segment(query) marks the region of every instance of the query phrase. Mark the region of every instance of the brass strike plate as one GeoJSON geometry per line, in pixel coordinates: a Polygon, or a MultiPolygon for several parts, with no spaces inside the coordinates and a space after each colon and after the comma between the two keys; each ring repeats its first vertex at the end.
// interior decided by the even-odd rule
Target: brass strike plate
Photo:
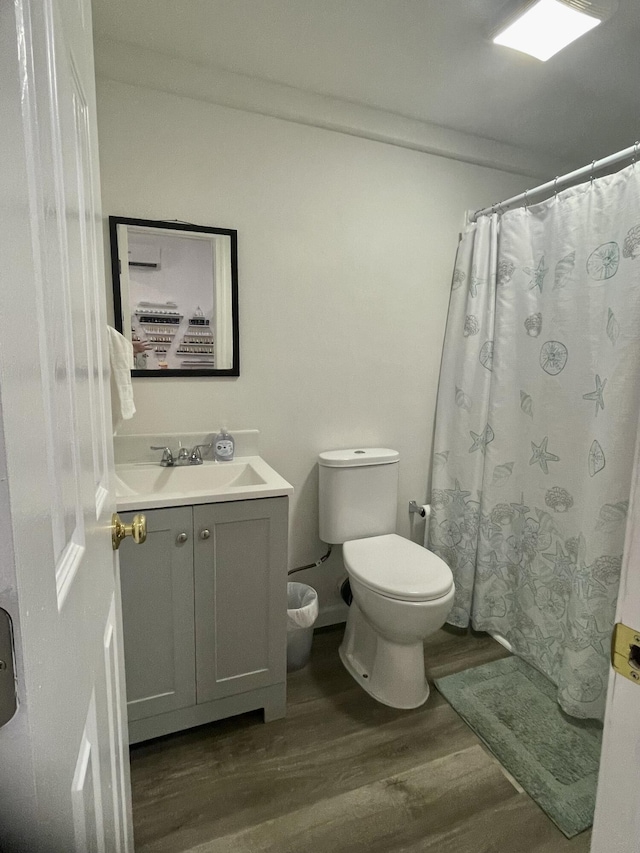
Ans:
{"type": "Polygon", "coordinates": [[[621,623],[616,623],[612,637],[612,666],[617,673],[635,682],[640,684],[640,631],[636,631],[621,623]]]}

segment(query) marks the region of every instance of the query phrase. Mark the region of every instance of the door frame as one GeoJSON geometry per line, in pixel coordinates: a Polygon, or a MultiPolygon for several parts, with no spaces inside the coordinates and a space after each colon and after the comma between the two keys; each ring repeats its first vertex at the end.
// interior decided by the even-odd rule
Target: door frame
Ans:
{"type": "MultiPolygon", "coordinates": [[[[591,853],[638,853],[640,849],[640,725],[640,685],[617,673],[612,667],[610,671],[605,717],[591,853]]],[[[639,429],[633,466],[632,481],[620,583],[615,620],[635,629],[640,629],[640,433],[639,429]]]]}

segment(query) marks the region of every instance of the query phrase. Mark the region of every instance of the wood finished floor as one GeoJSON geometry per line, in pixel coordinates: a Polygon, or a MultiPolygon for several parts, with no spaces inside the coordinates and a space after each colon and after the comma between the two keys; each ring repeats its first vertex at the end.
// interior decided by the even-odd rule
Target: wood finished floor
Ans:
{"type": "MultiPolygon", "coordinates": [[[[136,853],[414,853],[589,853],[590,832],[568,841],[535,803],[512,783],[476,737],[434,688],[425,706],[414,711],[398,711],[378,704],[359,688],[343,668],[336,653],[342,634],[342,627],[316,632],[310,665],[288,678],[288,718],[264,725],[260,713],[247,714],[137,746],[130,750],[136,853]]],[[[505,656],[503,648],[486,635],[462,635],[443,629],[427,641],[425,652],[430,680],[505,656]]]]}

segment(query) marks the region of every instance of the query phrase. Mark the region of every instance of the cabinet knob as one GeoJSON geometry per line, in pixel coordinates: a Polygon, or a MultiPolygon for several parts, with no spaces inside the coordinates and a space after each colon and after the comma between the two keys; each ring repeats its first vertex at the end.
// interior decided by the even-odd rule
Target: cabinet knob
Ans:
{"type": "Polygon", "coordinates": [[[186,542],[188,538],[188,537],[187,533],[183,532],[179,534],[178,535],[176,539],[176,540],[178,544],[182,544],[186,542]]]}
{"type": "Polygon", "coordinates": [[[200,534],[200,538],[204,540],[205,540],[209,539],[211,534],[209,529],[204,528],[206,529],[201,530],[200,534]]]}

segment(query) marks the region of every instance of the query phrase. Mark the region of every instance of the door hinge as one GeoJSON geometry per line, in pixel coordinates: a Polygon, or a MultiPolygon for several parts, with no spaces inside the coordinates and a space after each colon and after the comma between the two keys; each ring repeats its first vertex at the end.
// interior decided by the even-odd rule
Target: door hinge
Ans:
{"type": "Polygon", "coordinates": [[[612,639],[612,666],[617,673],[635,682],[640,684],[640,632],[633,629],[621,623],[617,623],[614,628],[612,639]]]}

